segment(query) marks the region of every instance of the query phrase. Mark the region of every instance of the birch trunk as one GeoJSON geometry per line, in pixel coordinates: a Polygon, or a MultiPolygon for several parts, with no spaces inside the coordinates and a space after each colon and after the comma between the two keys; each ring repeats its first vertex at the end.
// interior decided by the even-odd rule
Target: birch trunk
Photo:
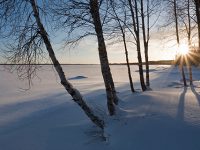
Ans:
{"type": "Polygon", "coordinates": [[[144,81],[143,68],[141,53],[140,38],[140,33],[139,18],[138,13],[137,0],[135,0],[135,10],[136,18],[135,16],[136,20],[136,29],[137,27],[136,37],[137,41],[136,39],[137,46],[138,60],[139,65],[139,69],[140,81],[143,92],[144,91],[146,90],[146,86],[144,81]]]}
{"type": "Polygon", "coordinates": [[[123,37],[124,48],[125,52],[126,60],[128,70],[128,74],[130,86],[132,92],[135,92],[132,79],[130,66],[129,62],[128,53],[126,42],[126,37],[124,31],[123,33],[123,29],[121,29],[123,37]]]}
{"type": "MultiPolygon", "coordinates": [[[[175,24],[176,28],[175,26],[176,30],[176,35],[178,47],[179,47],[180,43],[179,34],[178,22],[177,7],[177,1],[175,0],[173,2],[174,6],[174,10],[175,24]]],[[[184,57],[182,55],[179,63],[181,63],[179,65],[181,69],[180,68],[182,76],[182,77],[184,84],[184,86],[187,86],[185,75],[184,68],[183,67],[183,63],[184,59],[183,61],[184,57]]]]}
{"type": "Polygon", "coordinates": [[[187,85],[185,75],[184,69],[182,64],[181,66],[181,71],[183,79],[184,86],[186,87],[187,85]]]}
{"type": "Polygon", "coordinates": [[[145,50],[145,59],[146,73],[146,86],[149,87],[150,87],[150,83],[149,70],[149,65],[148,52],[148,47],[145,43],[145,48],[144,46],[145,50]]]}
{"type": "Polygon", "coordinates": [[[43,39],[47,50],[55,68],[60,78],[61,82],[61,83],[67,91],[72,97],[75,102],[81,107],[85,114],[89,117],[92,122],[102,129],[104,128],[104,121],[100,119],[100,118],[96,116],[88,106],[83,99],[82,95],[80,93],[77,89],[73,88],[73,87],[67,80],[64,73],[62,68],[55,55],[52,46],[48,37],[48,35],[42,23],[39,15],[39,11],[36,4],[35,0],[30,0],[31,5],[33,10],[33,13],[40,31],[39,32],[43,39]]]}
{"type": "Polygon", "coordinates": [[[100,18],[98,2],[98,0],[90,0],[90,12],[93,19],[93,22],[97,36],[98,44],[99,57],[100,59],[101,69],[103,77],[106,90],[107,98],[107,105],[110,116],[115,114],[115,105],[113,104],[118,104],[118,99],[116,95],[116,92],[112,76],[109,65],[109,61],[108,60],[106,47],[104,39],[102,26],[100,18]]]}
{"type": "Polygon", "coordinates": [[[135,7],[135,14],[134,12],[132,2],[131,0],[128,0],[130,8],[132,20],[133,22],[133,27],[135,35],[136,44],[137,50],[138,62],[139,70],[140,82],[142,90],[144,91],[146,90],[146,86],[144,80],[143,70],[142,61],[141,53],[140,40],[140,32],[138,13],[137,5],[137,1],[135,0],[135,4],[134,9],[135,7]]]}
{"type": "MultiPolygon", "coordinates": [[[[114,14],[115,14],[116,20],[118,22],[119,28],[121,32],[124,46],[126,61],[127,66],[128,70],[128,74],[130,87],[132,92],[135,92],[132,79],[130,65],[129,61],[128,52],[126,41],[126,37],[125,28],[123,28],[123,25],[122,25],[117,13],[116,14],[115,7],[113,4],[113,1],[111,2],[114,14]]],[[[124,24],[126,24],[126,14],[123,16],[125,17],[124,24]]]]}
{"type": "Polygon", "coordinates": [[[198,51],[200,54],[200,1],[198,0],[194,0],[195,6],[196,15],[197,19],[197,23],[198,33],[198,51]]]}
{"type": "Polygon", "coordinates": [[[145,20],[144,9],[143,0],[141,0],[141,13],[142,25],[143,41],[144,48],[145,58],[146,74],[146,86],[150,87],[149,72],[149,67],[148,52],[149,36],[149,0],[147,0],[147,6],[146,4],[147,8],[146,7],[147,11],[147,30],[146,32],[145,20]]]}
{"type": "Polygon", "coordinates": [[[189,75],[190,83],[191,87],[193,84],[193,80],[192,75],[193,77],[192,72],[192,67],[190,63],[189,66],[189,75]]]}
{"type": "MultiPolygon", "coordinates": [[[[187,30],[188,37],[188,41],[189,53],[191,50],[191,25],[190,10],[190,0],[187,0],[187,11],[188,25],[188,32],[187,30]]],[[[188,66],[189,74],[190,85],[193,85],[193,82],[192,79],[193,81],[192,76],[192,61],[190,57],[191,56],[188,56],[188,60],[189,62],[188,66]]]]}

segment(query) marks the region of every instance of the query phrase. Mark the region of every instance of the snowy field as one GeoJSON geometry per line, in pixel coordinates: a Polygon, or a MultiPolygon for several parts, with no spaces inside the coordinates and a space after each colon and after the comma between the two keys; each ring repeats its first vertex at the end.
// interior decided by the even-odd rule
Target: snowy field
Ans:
{"type": "Polygon", "coordinates": [[[194,86],[185,88],[181,85],[180,74],[177,67],[169,66],[151,66],[150,78],[152,91],[141,92],[138,80],[139,79],[137,66],[132,66],[132,73],[135,89],[138,91],[132,95],[129,86],[126,66],[111,66],[111,69],[120,101],[116,117],[108,117],[106,105],[106,98],[102,76],[101,75],[100,66],[96,65],[69,65],[64,67],[65,73],[70,82],[78,89],[80,90],[89,105],[105,120],[106,124],[105,133],[106,141],[104,141],[99,131],[72,100],[60,84],[57,75],[51,66],[43,66],[38,73],[38,78],[34,79],[33,87],[29,90],[25,91],[27,87],[26,82],[19,81],[16,75],[6,72],[0,65],[0,150],[187,150],[200,150],[200,73],[200,69],[194,67],[194,86]]]}

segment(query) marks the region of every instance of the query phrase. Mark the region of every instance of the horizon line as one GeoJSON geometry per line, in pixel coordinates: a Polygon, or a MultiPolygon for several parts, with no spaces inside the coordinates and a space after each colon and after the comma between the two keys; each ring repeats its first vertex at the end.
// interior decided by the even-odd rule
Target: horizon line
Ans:
{"type": "MultiPolygon", "coordinates": [[[[173,64],[174,60],[157,60],[155,61],[149,61],[149,65],[157,65],[155,64],[160,65],[170,65],[174,64],[174,62],[173,64]]],[[[101,65],[98,63],[60,63],[60,65],[101,65]]],[[[127,63],[125,62],[122,62],[118,63],[109,63],[109,65],[126,65],[127,63]]],[[[27,64],[14,64],[8,63],[10,64],[6,63],[8,64],[4,63],[0,63],[0,65],[29,65],[27,64]]],[[[29,64],[32,65],[54,65],[51,63],[42,63],[40,64],[29,64]]],[[[138,62],[132,62],[128,64],[132,65],[138,65],[138,62]]],[[[145,64],[145,62],[142,62],[142,64],[145,64]]]]}

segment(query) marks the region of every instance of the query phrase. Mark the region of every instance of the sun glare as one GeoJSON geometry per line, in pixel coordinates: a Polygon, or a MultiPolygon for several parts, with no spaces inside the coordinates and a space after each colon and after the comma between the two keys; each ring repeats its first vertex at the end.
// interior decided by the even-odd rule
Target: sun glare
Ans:
{"type": "Polygon", "coordinates": [[[185,55],[188,54],[189,50],[188,45],[186,44],[181,44],[178,49],[178,51],[181,55],[185,55]]]}

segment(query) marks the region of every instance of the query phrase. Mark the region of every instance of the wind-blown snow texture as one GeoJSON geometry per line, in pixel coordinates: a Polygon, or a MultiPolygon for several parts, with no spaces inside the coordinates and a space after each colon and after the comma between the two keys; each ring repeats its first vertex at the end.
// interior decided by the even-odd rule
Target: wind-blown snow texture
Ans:
{"type": "Polygon", "coordinates": [[[80,90],[89,105],[93,107],[94,111],[100,115],[106,121],[105,135],[108,141],[103,141],[101,133],[90,121],[73,101],[60,84],[57,76],[51,66],[43,66],[38,74],[40,78],[34,79],[34,85],[29,91],[23,91],[27,88],[25,82],[19,81],[16,76],[5,71],[1,65],[0,70],[0,150],[94,150],[154,150],[200,150],[200,85],[199,81],[200,77],[200,69],[194,67],[194,87],[183,88],[178,70],[178,68],[170,66],[151,66],[151,70],[150,74],[152,91],[141,92],[138,78],[137,66],[132,66],[133,80],[137,92],[133,94],[131,93],[128,82],[127,70],[126,66],[111,66],[111,69],[120,101],[116,117],[110,117],[107,115],[106,102],[106,97],[99,65],[84,65],[78,66],[69,65],[64,67],[67,78],[71,81],[74,86],[80,90]]]}

